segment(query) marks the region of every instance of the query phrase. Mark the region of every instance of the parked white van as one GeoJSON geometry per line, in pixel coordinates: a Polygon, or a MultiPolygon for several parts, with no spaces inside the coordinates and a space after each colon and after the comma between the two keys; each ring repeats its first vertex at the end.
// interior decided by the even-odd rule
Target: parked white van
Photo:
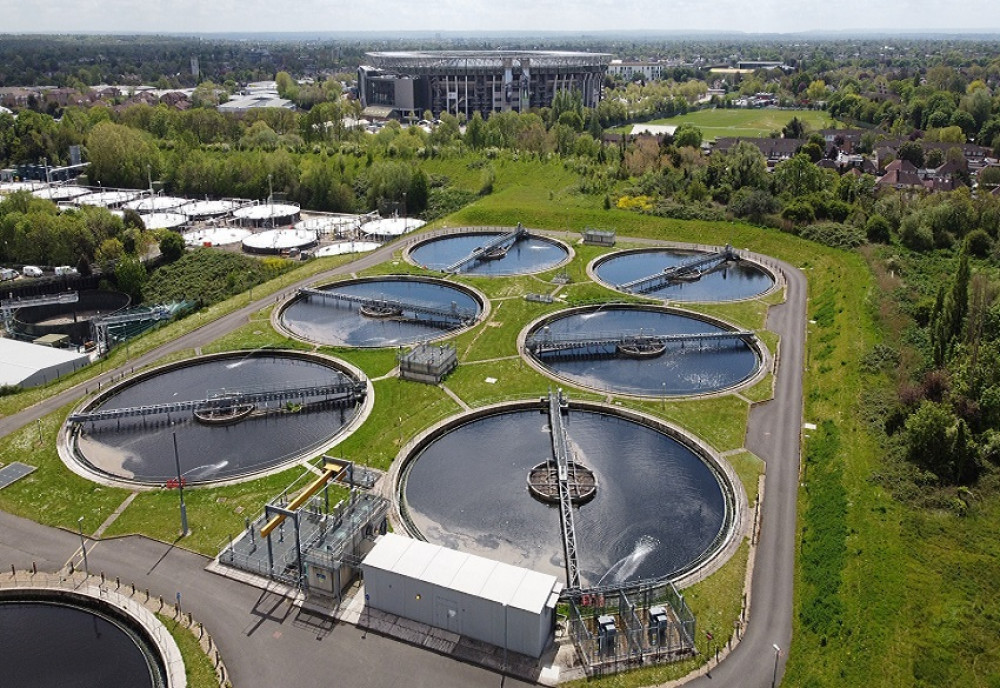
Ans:
{"type": "Polygon", "coordinates": [[[58,266],[54,268],[54,274],[57,276],[61,276],[65,275],[68,276],[79,275],[78,271],[75,267],[67,266],[58,266]]]}
{"type": "Polygon", "coordinates": [[[22,270],[22,274],[26,277],[40,277],[43,275],[43,271],[39,267],[31,265],[25,265],[22,270]]]}

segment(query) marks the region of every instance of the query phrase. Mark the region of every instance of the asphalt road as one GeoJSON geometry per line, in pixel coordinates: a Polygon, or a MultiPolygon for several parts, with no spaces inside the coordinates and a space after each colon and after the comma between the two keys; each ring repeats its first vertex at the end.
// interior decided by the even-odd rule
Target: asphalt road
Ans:
{"type": "MultiPolygon", "coordinates": [[[[344,677],[359,687],[404,684],[408,686],[499,686],[500,675],[341,624],[336,625],[292,607],[287,600],[204,571],[205,557],[137,536],[96,543],[89,556],[91,570],[118,576],[169,600],[182,593],[183,607],[193,611],[215,637],[238,688],[330,684],[344,677]]],[[[786,303],[770,309],[767,327],[781,336],[775,399],[751,409],[746,447],[766,461],[766,487],[752,589],[751,616],[742,641],[728,658],[688,685],[702,687],[767,688],[775,675],[775,644],[781,648],[776,675],[780,680],[791,638],[793,599],[796,506],[799,469],[806,310],[806,281],[802,272],[787,263],[778,263],[788,284],[786,303]]],[[[64,566],[80,545],[76,534],[49,528],[0,512],[0,563],[28,569],[34,561],[40,569],[54,571],[64,566]]],[[[321,275],[310,277],[244,307],[128,362],[128,368],[144,366],[176,351],[204,346],[243,324],[254,312],[300,287],[334,276],[359,271],[387,260],[402,244],[394,243],[321,275]]],[[[85,388],[121,375],[125,366],[68,390],[12,416],[0,419],[0,438],[84,395],[85,388]]]]}

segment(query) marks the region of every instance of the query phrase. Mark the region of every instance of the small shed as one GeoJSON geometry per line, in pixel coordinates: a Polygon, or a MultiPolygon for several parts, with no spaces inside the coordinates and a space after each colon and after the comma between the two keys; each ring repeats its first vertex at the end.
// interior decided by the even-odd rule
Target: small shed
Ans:
{"type": "Polygon", "coordinates": [[[457,352],[453,345],[446,345],[438,346],[427,344],[421,344],[410,351],[399,356],[400,379],[436,384],[440,382],[453,370],[458,366],[457,352]]]}
{"type": "Polygon", "coordinates": [[[589,245],[613,247],[616,241],[616,230],[602,230],[588,227],[583,230],[583,243],[589,245]]]}
{"type": "Polygon", "coordinates": [[[556,577],[391,533],[380,538],[362,562],[366,597],[373,608],[535,658],[540,657],[553,639],[556,619],[556,605],[563,586],[556,577]]]}

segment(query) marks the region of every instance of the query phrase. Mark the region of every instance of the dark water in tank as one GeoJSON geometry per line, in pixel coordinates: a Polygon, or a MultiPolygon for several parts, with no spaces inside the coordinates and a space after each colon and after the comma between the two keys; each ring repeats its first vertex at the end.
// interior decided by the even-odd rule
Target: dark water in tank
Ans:
{"type": "MultiPolygon", "coordinates": [[[[357,304],[342,303],[316,298],[300,298],[287,307],[281,315],[284,326],[294,333],[309,340],[335,346],[372,347],[400,346],[440,337],[447,333],[448,329],[418,322],[373,318],[360,315],[357,304]]],[[[332,285],[323,289],[366,298],[387,298],[426,307],[449,309],[453,303],[460,309],[478,314],[481,310],[480,304],[470,293],[444,283],[412,279],[396,280],[376,280],[338,285],[332,285]]],[[[404,310],[404,316],[411,315],[404,310]]]]}
{"type": "Polygon", "coordinates": [[[130,633],[104,617],[84,609],[55,603],[19,602],[0,602],[0,686],[25,688],[32,687],[87,688],[142,688],[155,685],[147,659],[130,633]]]}
{"type": "MultiPolygon", "coordinates": [[[[172,433],[176,432],[182,474],[191,482],[221,480],[268,468],[331,438],[354,417],[357,409],[325,407],[249,418],[232,425],[210,426],[196,422],[190,411],[167,415],[133,418],[86,423],[77,443],[86,459],[101,470],[120,477],[159,482],[176,477],[172,433]]],[[[97,408],[110,409],[206,398],[223,389],[265,386],[311,385],[348,379],[344,373],[315,361],[264,355],[248,354],[198,363],[160,374],[126,388],[103,403],[97,408]]],[[[272,409],[286,402],[272,401],[272,409]]]]}
{"type": "MultiPolygon", "coordinates": [[[[569,360],[544,354],[536,359],[556,374],[570,379],[583,386],[622,393],[671,396],[710,392],[728,388],[749,378],[758,370],[759,362],[757,355],[744,341],[735,340],[677,343],[671,343],[660,357],[645,359],[615,357],[569,360]]],[[[725,330],[707,322],[677,314],[638,308],[608,307],[561,317],[546,324],[552,334],[597,335],[616,335],[624,333],[666,334],[719,332],[725,330]]],[[[528,337],[541,336],[541,329],[536,329],[528,337]]]]}
{"type": "MultiPolygon", "coordinates": [[[[574,409],[567,416],[567,430],[576,460],[593,469],[599,483],[595,498],[575,510],[579,568],[584,585],[610,584],[661,577],[676,573],[708,553],[725,525],[725,505],[722,488],[714,474],[696,454],[663,433],[619,417],[574,409]]],[[[428,541],[552,574],[565,581],[565,573],[559,509],[530,497],[526,482],[529,469],[552,456],[545,412],[526,410],[498,414],[466,423],[435,440],[415,459],[404,486],[407,508],[412,519],[428,541]]]]}
{"type": "MultiPolygon", "coordinates": [[[[737,262],[692,282],[680,282],[667,285],[643,294],[647,296],[677,301],[720,301],[752,298],[769,290],[774,284],[773,278],[760,268],[750,262],[737,262]]],[[[595,272],[600,280],[613,287],[623,283],[658,273],[666,269],[703,254],[689,252],[665,250],[648,250],[611,257],[595,266],[595,272]]]]}
{"type": "MultiPolygon", "coordinates": [[[[568,255],[566,249],[554,242],[537,237],[529,236],[516,242],[502,259],[487,261],[481,261],[464,267],[461,272],[465,274],[499,276],[540,272],[554,267],[566,259],[568,255]]],[[[475,234],[452,236],[430,240],[415,247],[410,254],[412,261],[426,268],[441,270],[468,255],[475,249],[502,235],[497,233],[491,234],[475,234]]]]}

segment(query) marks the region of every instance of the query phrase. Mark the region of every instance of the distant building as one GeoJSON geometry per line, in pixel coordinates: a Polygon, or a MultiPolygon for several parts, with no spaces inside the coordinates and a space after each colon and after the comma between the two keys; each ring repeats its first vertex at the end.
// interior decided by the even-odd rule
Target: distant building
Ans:
{"type": "Polygon", "coordinates": [[[369,64],[360,66],[358,72],[359,95],[363,109],[372,106],[386,107],[408,117],[420,117],[427,109],[437,116],[445,112],[470,117],[478,110],[484,117],[495,112],[511,111],[522,112],[534,108],[551,106],[555,94],[561,91],[576,91],[581,94],[584,106],[594,108],[600,102],[603,79],[610,62],[610,55],[601,53],[499,50],[495,51],[431,51],[366,53],[369,64]]]}
{"type": "Polygon", "coordinates": [[[626,81],[632,80],[636,75],[640,75],[646,80],[659,80],[663,78],[664,69],[670,69],[669,65],[660,62],[636,61],[612,60],[608,67],[608,75],[620,78],[626,81]]]}

